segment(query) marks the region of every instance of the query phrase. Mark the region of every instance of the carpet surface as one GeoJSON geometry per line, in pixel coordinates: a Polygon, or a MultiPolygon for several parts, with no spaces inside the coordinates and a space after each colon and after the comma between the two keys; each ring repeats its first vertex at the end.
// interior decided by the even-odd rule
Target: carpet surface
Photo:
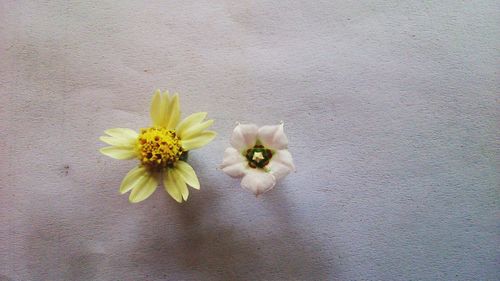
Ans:
{"type": "Polygon", "coordinates": [[[499,280],[499,101],[499,1],[137,1],[4,1],[0,1],[0,270],[0,281],[16,280],[499,280]],[[201,191],[192,190],[188,203],[178,204],[160,188],[141,204],[130,204],[118,191],[121,179],[137,162],[112,160],[97,152],[104,145],[98,139],[106,128],[121,127],[138,129],[149,125],[149,102],[156,87],[180,94],[183,117],[198,111],[207,111],[219,136],[206,147],[192,152],[189,160],[200,177],[201,191]],[[258,198],[239,187],[239,182],[216,170],[236,121],[275,125],[283,120],[297,170],[279,183],[274,190],[258,198]]]}

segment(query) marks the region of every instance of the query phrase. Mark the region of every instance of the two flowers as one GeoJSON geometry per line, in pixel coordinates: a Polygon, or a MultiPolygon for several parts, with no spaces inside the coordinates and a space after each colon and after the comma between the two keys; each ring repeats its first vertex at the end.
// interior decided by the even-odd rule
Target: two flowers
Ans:
{"type": "MultiPolygon", "coordinates": [[[[152,122],[151,127],[141,129],[139,133],[131,129],[123,128],[110,129],[105,131],[106,136],[101,136],[100,140],[110,145],[100,149],[101,153],[110,157],[122,160],[135,158],[139,160],[139,165],[127,173],[120,186],[120,193],[124,194],[130,191],[129,201],[134,203],[142,201],[149,197],[158,187],[162,183],[168,194],[179,203],[187,200],[189,196],[188,185],[196,189],[200,188],[199,180],[194,170],[187,162],[189,150],[200,148],[212,141],[216,135],[215,131],[206,130],[214,123],[213,119],[205,120],[207,113],[201,112],[195,113],[180,121],[180,110],[178,94],[170,95],[168,91],[164,92],[157,90],[153,97],[150,111],[152,122]]],[[[283,130],[283,124],[259,127],[253,124],[238,124],[233,131],[230,141],[231,147],[225,149],[221,170],[231,177],[242,177],[241,186],[259,195],[273,188],[278,180],[282,178],[295,169],[291,155],[287,149],[288,141],[283,130]]]]}

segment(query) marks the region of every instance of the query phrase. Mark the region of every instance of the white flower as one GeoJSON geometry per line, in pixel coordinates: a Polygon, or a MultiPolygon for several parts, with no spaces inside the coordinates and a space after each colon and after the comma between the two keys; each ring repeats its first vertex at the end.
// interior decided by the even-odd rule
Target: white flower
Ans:
{"type": "Polygon", "coordinates": [[[256,195],[261,194],[273,188],[278,180],[284,177],[295,170],[292,157],[290,153],[287,149],[288,141],[283,129],[283,123],[279,125],[270,125],[259,127],[254,124],[238,124],[233,131],[230,142],[232,146],[226,149],[221,167],[222,171],[228,175],[236,178],[243,177],[241,183],[242,187],[251,191],[256,195]]]}

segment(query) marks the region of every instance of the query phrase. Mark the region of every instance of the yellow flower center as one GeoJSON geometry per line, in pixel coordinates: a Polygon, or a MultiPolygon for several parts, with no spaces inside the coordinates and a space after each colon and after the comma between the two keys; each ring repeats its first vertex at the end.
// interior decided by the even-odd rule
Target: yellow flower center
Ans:
{"type": "Polygon", "coordinates": [[[182,148],[180,139],[177,136],[174,130],[170,130],[158,127],[141,129],[141,132],[137,140],[137,148],[139,152],[139,159],[144,166],[157,169],[168,167],[173,165],[182,155],[184,151],[182,148]]]}

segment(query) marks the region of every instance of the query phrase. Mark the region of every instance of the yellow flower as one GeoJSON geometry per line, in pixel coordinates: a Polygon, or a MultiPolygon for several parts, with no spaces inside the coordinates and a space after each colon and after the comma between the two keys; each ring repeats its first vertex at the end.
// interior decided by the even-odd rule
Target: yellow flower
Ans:
{"type": "Polygon", "coordinates": [[[179,98],[177,94],[170,96],[168,91],[161,93],[160,89],[155,91],[151,106],[152,127],[144,128],[138,133],[132,129],[122,128],[109,129],[104,132],[109,136],[101,136],[100,140],[110,145],[100,149],[100,153],[116,159],[130,159],[137,158],[141,163],[126,175],[121,184],[120,189],[121,194],[131,191],[129,201],[133,203],[139,202],[147,198],[154,192],[161,181],[169,195],[180,203],[187,200],[189,195],[188,185],[196,189],[200,189],[200,184],[193,168],[186,161],[189,150],[200,148],[214,139],[217,133],[205,129],[213,125],[213,120],[203,121],[208,113],[200,112],[190,115],[179,123],[180,115],[179,98]]]}

